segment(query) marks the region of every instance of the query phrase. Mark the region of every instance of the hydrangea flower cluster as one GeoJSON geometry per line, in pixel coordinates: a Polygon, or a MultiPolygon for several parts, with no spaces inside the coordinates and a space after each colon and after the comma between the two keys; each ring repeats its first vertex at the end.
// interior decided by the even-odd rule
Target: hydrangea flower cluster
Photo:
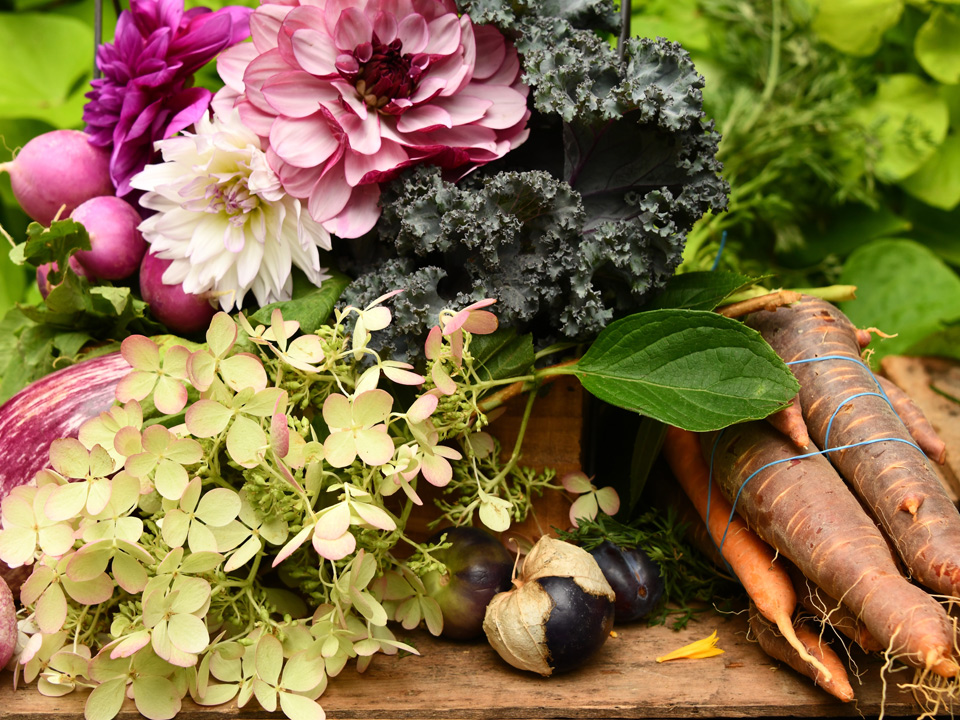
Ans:
{"type": "Polygon", "coordinates": [[[82,424],[78,437],[53,442],[49,467],[3,499],[0,559],[12,567],[33,566],[21,593],[24,608],[16,671],[47,695],[58,696],[79,688],[93,688],[86,705],[87,720],[111,720],[129,696],[147,718],[173,717],[185,696],[206,705],[257,700],[266,711],[280,710],[293,720],[324,717],[317,698],[352,658],[363,671],[376,653],[416,652],[387,625],[392,620],[408,631],[422,623],[435,635],[442,630],[442,616],[419,576],[441,566],[430,554],[437,549],[406,536],[404,523],[419,502],[418,482],[449,488],[458,499],[447,502],[447,520],[469,522],[475,514],[494,531],[523,515],[536,490],[560,487],[541,477],[500,464],[477,401],[499,384],[480,380],[470,349],[472,332],[492,332],[497,322],[484,301],[457,312],[445,311],[429,339],[427,373],[421,376],[408,365],[382,360],[369,346],[371,338],[391,322],[385,296],[365,307],[337,310],[333,323],[307,335],[275,309],[269,327],[217,313],[201,346],[160,348],[146,336],[128,336],[120,351],[132,369],[117,387],[117,405],[82,424]],[[398,408],[396,384],[417,388],[415,401],[398,408]],[[412,545],[414,557],[400,562],[392,551],[401,542],[412,545]],[[283,582],[272,585],[261,570],[277,567],[283,582]]]}

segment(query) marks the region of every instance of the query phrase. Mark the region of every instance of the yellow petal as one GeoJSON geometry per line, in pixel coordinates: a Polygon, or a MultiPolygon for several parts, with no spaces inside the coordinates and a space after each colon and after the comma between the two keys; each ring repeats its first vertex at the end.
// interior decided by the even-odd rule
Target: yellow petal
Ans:
{"type": "Polygon", "coordinates": [[[685,658],[698,659],[716,656],[725,652],[716,646],[718,639],[717,632],[715,631],[709,636],[664,655],[656,658],[656,662],[663,662],[672,660],[685,658]]]}

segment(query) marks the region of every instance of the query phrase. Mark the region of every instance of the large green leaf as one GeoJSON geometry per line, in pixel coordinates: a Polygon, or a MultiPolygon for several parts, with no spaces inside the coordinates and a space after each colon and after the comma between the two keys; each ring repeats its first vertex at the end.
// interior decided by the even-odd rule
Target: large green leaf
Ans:
{"type": "Polygon", "coordinates": [[[954,134],[947,137],[937,152],[930,158],[913,174],[901,182],[900,186],[910,194],[929,205],[945,210],[951,210],[960,203],[960,134],[954,134]]]}
{"type": "Polygon", "coordinates": [[[960,18],[954,10],[940,7],[935,9],[916,33],[914,49],[917,60],[929,75],[940,82],[949,85],[960,83],[960,44],[957,40],[960,36],[960,18]]]}
{"type": "Polygon", "coordinates": [[[762,418],[785,406],[800,389],[791,372],[757,333],[738,322],[710,312],[687,310],[654,310],[633,315],[610,324],[599,336],[573,369],[585,388],[601,400],[692,431],[705,432],[746,420],[762,418]]]}
{"type": "Polygon", "coordinates": [[[730,295],[753,285],[757,280],[733,272],[717,271],[698,271],[676,275],[669,279],[664,290],[649,304],[648,309],[671,309],[713,310],[730,295]]]}
{"type": "Polygon", "coordinates": [[[877,95],[853,113],[853,118],[875,137],[880,144],[876,167],[877,177],[886,182],[900,181],[914,172],[936,151],[946,137],[949,124],[949,109],[947,103],[934,87],[914,74],[898,74],[879,78],[877,95]]]}
{"type": "Polygon", "coordinates": [[[856,285],[858,300],[841,304],[842,309],[858,327],[876,327],[888,334],[897,334],[893,338],[874,341],[871,345],[877,359],[885,355],[902,353],[927,336],[943,328],[944,324],[960,318],[960,278],[938,257],[926,247],[910,240],[883,240],[860,248],[848,258],[841,276],[841,282],[856,285]]]}
{"type": "Polygon", "coordinates": [[[823,41],[841,51],[852,55],[865,56],[873,54],[880,46],[884,33],[899,22],[904,5],[903,0],[811,0],[816,10],[812,27],[823,41]]]}
{"type": "Polygon", "coordinates": [[[294,271],[293,296],[291,300],[269,304],[261,308],[249,318],[252,323],[270,325],[273,308],[280,308],[286,321],[299,321],[302,333],[313,333],[326,322],[340,296],[351,280],[341,273],[332,270],[330,278],[324,281],[319,288],[315,286],[300,271],[294,271]]]}
{"type": "Polygon", "coordinates": [[[58,127],[75,127],[81,124],[84,94],[88,89],[86,80],[92,74],[93,36],[92,28],[80,20],[53,14],[27,13],[2,13],[0,17],[0,83],[0,117],[39,119],[58,127]]]}

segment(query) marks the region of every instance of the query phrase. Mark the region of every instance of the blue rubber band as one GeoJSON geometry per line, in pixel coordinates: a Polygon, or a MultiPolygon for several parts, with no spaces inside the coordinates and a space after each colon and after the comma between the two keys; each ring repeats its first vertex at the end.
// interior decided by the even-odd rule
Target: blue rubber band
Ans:
{"type": "Polygon", "coordinates": [[[715,271],[718,268],[725,245],[727,238],[727,229],[722,232],[719,248],[711,269],[711,271],[715,271]]]}
{"type": "MultiPolygon", "coordinates": [[[[743,481],[734,498],[730,515],[719,545],[713,541],[722,557],[722,549],[730,526],[736,514],[736,507],[741,494],[749,481],[766,469],[785,462],[802,459],[818,455],[826,455],[830,453],[882,442],[899,442],[911,446],[923,454],[923,451],[915,442],[895,437],[873,439],[831,448],[829,446],[829,438],[833,422],[842,407],[847,403],[859,397],[874,396],[883,398],[898,417],[895,408],[881,385],[865,363],[857,357],[841,355],[824,356],[787,362],[786,365],[802,364],[826,360],[841,360],[850,361],[860,365],[870,372],[880,392],[863,392],[855,394],[841,401],[830,416],[824,440],[824,448],[817,451],[793,456],[769,462],[752,473],[743,481]]],[[[711,453],[709,467],[709,479],[706,516],[707,515],[708,534],[712,541],[713,537],[709,530],[709,525],[712,485],[713,485],[715,454],[722,436],[726,429],[722,429],[716,436],[711,453]]],[[[733,573],[732,567],[723,558],[729,570],[733,573]]]]}

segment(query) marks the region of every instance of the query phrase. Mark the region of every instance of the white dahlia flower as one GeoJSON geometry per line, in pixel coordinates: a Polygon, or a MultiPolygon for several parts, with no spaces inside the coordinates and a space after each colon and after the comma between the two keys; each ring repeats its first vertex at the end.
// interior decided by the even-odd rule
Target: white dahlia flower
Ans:
{"type": "Polygon", "coordinates": [[[262,151],[260,138],[241,123],[238,111],[224,116],[204,117],[194,125],[196,131],[156,142],[165,162],[147,166],[131,180],[132,187],[147,191],[139,204],[157,212],[139,226],[156,256],[173,261],[162,277],[165,284],[182,284],[185,293],[216,295],[222,309],[241,308],[246,293],[251,290],[260,306],[292,297],[292,265],[297,265],[316,286],[329,277],[320,265],[318,248],[330,249],[330,234],[301,207],[300,201],[286,194],[262,151]]]}

